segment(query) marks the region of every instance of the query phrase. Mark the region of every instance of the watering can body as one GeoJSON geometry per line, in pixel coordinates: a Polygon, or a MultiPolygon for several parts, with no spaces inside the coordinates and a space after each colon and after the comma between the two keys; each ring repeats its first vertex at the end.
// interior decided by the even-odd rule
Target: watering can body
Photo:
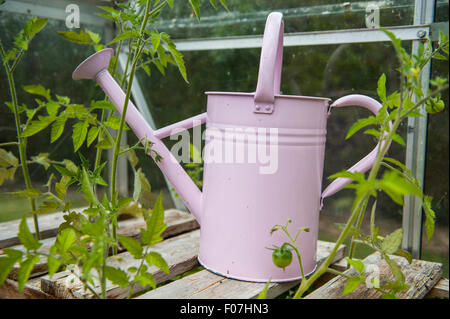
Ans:
{"type": "MultiPolygon", "coordinates": [[[[335,179],[322,193],[322,180],[325,149],[327,120],[331,107],[358,105],[366,108],[376,114],[382,106],[376,101],[363,95],[350,95],[337,100],[331,106],[329,98],[280,95],[281,66],[283,43],[283,22],[281,13],[269,14],[264,34],[256,93],[207,92],[207,112],[195,117],[156,131],[152,130],[131,102],[127,105],[126,121],[139,139],[146,138],[153,143],[153,149],[164,158],[157,164],[202,227],[198,260],[207,269],[224,276],[242,280],[264,282],[270,280],[274,282],[292,281],[301,278],[299,263],[293,262],[283,270],[272,263],[272,246],[279,246],[288,239],[282,231],[271,233],[272,226],[279,224],[284,225],[289,219],[288,231],[295,235],[300,228],[308,228],[309,232],[301,232],[296,244],[301,255],[304,275],[312,273],[316,266],[316,253],[319,224],[319,212],[324,198],[335,193],[352,180],[344,178],[335,179]],[[188,128],[206,122],[204,161],[203,193],[199,190],[161,140],[176,130],[188,128]]],[[[80,64],[73,74],[74,79],[95,78],[119,112],[123,111],[125,96],[107,69],[113,50],[107,49],[98,52],[80,64]]],[[[366,172],[372,165],[379,148],[378,144],[373,151],[348,170],[366,172]]]]}

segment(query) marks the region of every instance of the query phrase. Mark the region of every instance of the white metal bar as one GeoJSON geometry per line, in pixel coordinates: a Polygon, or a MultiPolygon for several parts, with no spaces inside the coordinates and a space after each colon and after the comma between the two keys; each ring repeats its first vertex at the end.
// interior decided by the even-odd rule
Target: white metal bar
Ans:
{"type": "MultiPolygon", "coordinates": [[[[300,46],[323,45],[350,43],[361,43],[391,41],[382,30],[374,29],[349,29],[347,30],[325,31],[314,32],[288,33],[284,35],[284,46],[300,46]]],[[[214,50],[229,49],[259,48],[262,44],[262,35],[256,36],[227,37],[215,38],[174,40],[178,50],[183,51],[214,50]]],[[[423,37],[419,37],[418,33],[425,32],[425,37],[427,37],[429,32],[429,25],[417,25],[413,26],[390,27],[386,29],[392,32],[399,38],[403,40],[416,40],[423,39],[423,37]]]]}
{"type": "MultiPolygon", "coordinates": [[[[427,129],[427,113],[422,110],[423,116],[421,117],[408,118],[408,129],[406,155],[406,166],[420,183],[423,187],[425,172],[426,149],[427,129]]],[[[403,233],[402,248],[411,252],[414,258],[420,259],[421,254],[422,232],[422,206],[421,199],[414,196],[406,196],[403,209],[403,218],[402,223],[403,233]]],[[[434,16],[434,1],[428,0],[416,0],[415,7],[414,24],[432,23],[434,16]]],[[[424,68],[421,75],[422,85],[425,95],[429,87],[429,82],[431,70],[431,66],[429,62],[424,68]]],[[[417,54],[419,46],[419,40],[413,41],[412,54],[417,54]]]]}

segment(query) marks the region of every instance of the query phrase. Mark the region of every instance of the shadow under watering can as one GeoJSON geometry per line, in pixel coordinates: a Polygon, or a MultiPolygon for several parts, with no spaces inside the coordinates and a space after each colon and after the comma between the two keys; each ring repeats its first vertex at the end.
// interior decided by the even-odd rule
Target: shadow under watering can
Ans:
{"type": "MultiPolygon", "coordinates": [[[[370,97],[354,94],[343,97],[330,104],[330,99],[321,97],[281,95],[280,88],[283,45],[283,15],[274,11],[268,16],[264,32],[256,93],[224,92],[207,92],[207,112],[194,117],[155,131],[147,123],[130,100],[128,104],[126,116],[127,123],[139,139],[145,138],[154,143],[153,148],[164,159],[156,163],[201,226],[200,246],[198,260],[207,269],[224,276],[236,279],[261,282],[271,281],[278,282],[297,280],[301,278],[299,264],[293,263],[283,270],[272,264],[272,251],[266,248],[281,244],[286,240],[281,232],[270,234],[271,228],[276,224],[285,224],[287,220],[292,220],[288,227],[293,234],[303,227],[308,227],[311,231],[301,234],[298,246],[302,259],[305,275],[311,274],[316,269],[316,253],[319,225],[319,213],[324,198],[337,192],[352,181],[346,178],[337,178],[322,192],[322,181],[326,136],[326,126],[330,108],[359,105],[376,114],[382,107],[380,103],[370,97]],[[244,161],[240,163],[223,163],[205,160],[202,193],[161,140],[170,135],[174,129],[189,129],[195,124],[206,124],[206,131],[225,132],[229,127],[244,133],[243,146],[248,148],[256,142],[247,132],[276,129],[276,139],[267,142],[277,144],[277,169],[269,174],[262,174],[257,164],[244,161]]],[[[73,74],[73,79],[95,79],[119,112],[123,110],[125,95],[107,69],[114,49],[108,48],[96,53],[80,64],[73,74]]],[[[369,154],[348,170],[352,172],[365,172],[373,165],[379,146],[378,144],[369,154]]]]}

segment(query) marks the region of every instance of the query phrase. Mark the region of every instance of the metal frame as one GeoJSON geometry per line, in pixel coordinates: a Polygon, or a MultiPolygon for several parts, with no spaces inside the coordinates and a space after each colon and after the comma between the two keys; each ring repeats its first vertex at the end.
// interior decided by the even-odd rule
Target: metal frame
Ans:
{"type": "MultiPolygon", "coordinates": [[[[408,123],[406,157],[406,166],[418,180],[423,188],[425,173],[427,126],[428,115],[425,111],[421,111],[422,117],[409,118],[408,123]]],[[[403,235],[402,248],[411,252],[412,256],[417,259],[421,258],[422,236],[422,203],[421,199],[415,196],[406,196],[403,209],[403,222],[402,220],[403,235]]],[[[434,19],[435,2],[430,0],[416,0],[415,5],[414,24],[431,24],[434,19]]],[[[428,90],[431,70],[431,63],[428,63],[424,68],[421,75],[421,80],[424,93],[428,90]]],[[[412,46],[412,53],[417,55],[420,41],[415,39],[412,46]]]]}
{"type": "MultiPolygon", "coordinates": [[[[375,29],[350,29],[344,30],[296,33],[285,34],[284,46],[330,45],[331,44],[376,42],[389,40],[384,33],[375,29]]],[[[427,128],[427,118],[425,113],[423,117],[409,119],[406,154],[406,164],[423,186],[425,170],[425,159],[427,128]]],[[[436,3],[432,0],[415,0],[414,25],[387,28],[402,40],[409,40],[413,42],[412,53],[417,52],[419,41],[429,37],[431,22],[432,24],[436,3]]],[[[403,225],[404,236],[402,244],[403,249],[409,250],[415,258],[420,258],[420,254],[422,238],[422,210],[420,198],[406,197],[403,212],[403,225]]],[[[243,36],[241,37],[232,37],[178,40],[174,41],[180,51],[188,51],[254,48],[261,48],[262,36],[243,36]]],[[[10,0],[0,6],[0,10],[19,13],[30,14],[60,20],[65,20],[66,15],[64,7],[74,1],[67,0],[40,0],[38,4],[31,0],[10,0]]],[[[103,26],[107,29],[113,30],[112,25],[104,20],[97,17],[93,5],[99,4],[99,1],[77,0],[81,13],[81,23],[103,26]]],[[[138,108],[152,127],[156,128],[147,104],[145,100],[138,79],[133,82],[132,93],[138,108]]],[[[424,90],[429,88],[430,66],[428,65],[423,71],[421,80],[424,90]]],[[[178,207],[180,200],[172,194],[172,198],[178,207]]],[[[120,63],[124,66],[124,59],[120,56],[120,63]]]]}
{"type": "MultiPolygon", "coordinates": [[[[373,42],[390,41],[386,34],[379,30],[375,29],[343,29],[345,30],[309,32],[291,33],[284,34],[284,46],[300,46],[327,45],[349,43],[366,43],[373,42]]],[[[215,50],[230,49],[260,48],[262,44],[262,35],[256,36],[227,37],[219,38],[190,39],[182,40],[173,40],[177,46],[178,50],[183,51],[215,50]]],[[[429,35],[429,25],[417,25],[411,26],[390,27],[386,28],[392,32],[402,40],[420,40],[429,35]]]]}

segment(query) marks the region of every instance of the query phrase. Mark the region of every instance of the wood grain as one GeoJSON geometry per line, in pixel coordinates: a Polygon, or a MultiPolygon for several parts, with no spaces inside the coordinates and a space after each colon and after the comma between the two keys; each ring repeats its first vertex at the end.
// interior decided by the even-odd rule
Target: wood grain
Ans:
{"type": "MultiPolygon", "coordinates": [[[[163,238],[169,238],[172,236],[199,228],[199,225],[193,216],[188,213],[174,209],[169,209],[165,211],[165,218],[164,220],[167,226],[162,235],[163,238]]],[[[146,227],[144,218],[133,218],[118,222],[118,234],[139,239],[141,235],[140,229],[146,227]]],[[[35,265],[31,273],[30,278],[33,278],[47,273],[47,264],[45,256],[41,256],[41,261],[35,265]]],[[[55,237],[40,240],[43,245],[37,250],[42,253],[49,253],[49,249],[55,243],[55,237]]],[[[9,279],[17,280],[17,273],[18,267],[14,267],[8,277],[9,279]]],[[[27,250],[21,245],[16,245],[8,248],[17,249],[23,251],[27,250]]]]}
{"type": "MultiPolygon", "coordinates": [[[[160,253],[166,261],[169,266],[170,273],[166,274],[154,266],[149,267],[148,271],[153,275],[156,283],[160,283],[194,268],[198,265],[197,257],[198,251],[200,232],[198,229],[190,232],[165,240],[152,246],[150,250],[160,253]]],[[[42,277],[41,284],[41,290],[58,298],[80,299],[93,298],[94,296],[90,291],[84,291],[81,283],[77,282],[71,283],[72,276],[67,272],[57,273],[51,280],[48,276],[42,277]]],[[[108,265],[120,268],[125,271],[130,267],[139,267],[140,260],[134,259],[132,255],[127,252],[122,253],[108,258],[108,265]]],[[[107,281],[107,298],[126,298],[130,287],[122,288],[107,281]]],[[[133,289],[135,293],[144,290],[140,285],[136,284],[133,289]]],[[[98,293],[100,290],[98,284],[95,288],[98,293]]]]}
{"type": "MultiPolygon", "coordinates": [[[[442,274],[442,264],[435,263],[421,260],[413,260],[410,265],[405,258],[397,256],[390,256],[401,268],[405,276],[405,282],[410,287],[396,295],[402,299],[419,299],[424,298],[427,293],[433,288],[440,279],[442,274]]],[[[357,289],[351,293],[343,296],[343,293],[347,278],[337,276],[305,297],[305,299],[378,299],[382,297],[381,292],[367,287],[364,283],[359,285],[357,289]]],[[[380,282],[381,285],[388,280],[393,280],[394,278],[387,263],[381,259],[380,253],[374,253],[363,260],[367,270],[369,265],[374,269],[378,269],[380,282]]],[[[352,268],[344,272],[351,276],[357,274],[356,270],[352,268]]]]}
{"type": "MultiPolygon", "coordinates": [[[[231,279],[215,274],[207,270],[204,270],[180,279],[157,289],[148,292],[137,298],[142,299],[194,299],[198,298],[215,299],[217,298],[222,299],[247,299],[256,298],[264,288],[265,283],[261,283],[249,282],[231,279]]],[[[272,298],[277,296],[300,283],[301,280],[283,283],[271,283],[268,289],[267,298],[272,298]]],[[[318,241],[317,252],[317,261],[319,265],[327,258],[334,246],[333,243],[318,241]]],[[[336,255],[334,261],[342,259],[345,254],[345,246],[341,246],[336,255]]]]}
{"type": "Polygon", "coordinates": [[[444,298],[449,299],[449,280],[447,279],[441,279],[431,290],[425,297],[426,298],[444,298]]]}

